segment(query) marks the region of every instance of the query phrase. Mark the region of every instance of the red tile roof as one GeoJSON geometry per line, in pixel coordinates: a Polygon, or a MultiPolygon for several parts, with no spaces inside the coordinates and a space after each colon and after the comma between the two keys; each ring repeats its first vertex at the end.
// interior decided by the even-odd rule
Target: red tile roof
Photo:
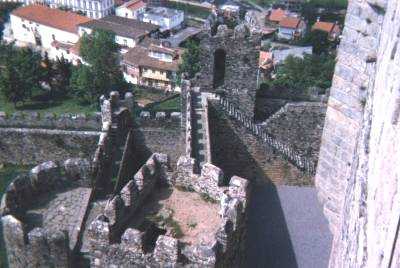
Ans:
{"type": "Polygon", "coordinates": [[[275,22],[279,22],[284,18],[285,18],[287,13],[286,12],[285,10],[278,8],[279,9],[275,9],[271,10],[271,12],[268,18],[269,21],[275,22]]]}
{"type": "Polygon", "coordinates": [[[78,29],[77,25],[86,22],[91,21],[91,19],[87,17],[76,14],[77,13],[63,11],[58,9],[53,9],[46,6],[38,5],[28,5],[30,6],[21,7],[13,11],[12,15],[31,21],[48,26],[54,28],[73,33],[77,33],[78,29]]]}
{"type": "Polygon", "coordinates": [[[301,21],[301,19],[293,17],[286,17],[282,19],[279,24],[280,27],[296,29],[299,25],[301,21]]]}
{"type": "Polygon", "coordinates": [[[323,31],[328,33],[332,33],[330,32],[333,31],[336,25],[335,23],[319,21],[318,21],[313,25],[312,30],[318,30],[323,31]]]}
{"type": "Polygon", "coordinates": [[[146,2],[145,4],[142,0],[132,0],[134,1],[130,1],[126,3],[125,4],[126,8],[127,8],[131,10],[136,10],[146,6],[146,2]]]}

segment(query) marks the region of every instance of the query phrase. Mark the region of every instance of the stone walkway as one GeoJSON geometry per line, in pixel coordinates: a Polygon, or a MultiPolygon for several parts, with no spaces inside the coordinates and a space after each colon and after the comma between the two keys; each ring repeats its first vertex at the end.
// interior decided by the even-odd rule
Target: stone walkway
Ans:
{"type": "Polygon", "coordinates": [[[194,95],[193,99],[194,113],[194,119],[192,123],[193,129],[193,148],[194,158],[198,159],[199,165],[199,170],[206,161],[208,157],[208,152],[206,146],[207,142],[207,138],[205,126],[205,117],[204,108],[202,104],[202,97],[201,93],[193,93],[194,95]]]}
{"type": "Polygon", "coordinates": [[[79,233],[83,223],[84,218],[91,194],[91,188],[78,187],[78,188],[71,189],[64,192],[60,192],[53,195],[36,203],[34,208],[27,211],[27,221],[35,227],[43,227],[50,231],[55,230],[66,230],[69,235],[70,250],[74,249],[78,240],[79,233]]]}
{"type": "Polygon", "coordinates": [[[247,261],[247,267],[257,268],[255,267],[288,268],[296,267],[305,268],[323,268],[328,266],[328,262],[331,245],[332,237],[328,228],[328,224],[322,213],[322,207],[318,201],[315,188],[309,187],[279,186],[277,188],[272,184],[261,184],[254,187],[253,198],[250,204],[249,219],[249,228],[248,239],[246,247],[247,261]]]}

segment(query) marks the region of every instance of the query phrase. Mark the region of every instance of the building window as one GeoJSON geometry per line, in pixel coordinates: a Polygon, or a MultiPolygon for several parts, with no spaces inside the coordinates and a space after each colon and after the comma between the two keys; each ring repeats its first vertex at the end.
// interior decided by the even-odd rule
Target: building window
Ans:
{"type": "Polygon", "coordinates": [[[128,43],[126,39],[123,40],[125,46],[128,46],[128,43]]]}

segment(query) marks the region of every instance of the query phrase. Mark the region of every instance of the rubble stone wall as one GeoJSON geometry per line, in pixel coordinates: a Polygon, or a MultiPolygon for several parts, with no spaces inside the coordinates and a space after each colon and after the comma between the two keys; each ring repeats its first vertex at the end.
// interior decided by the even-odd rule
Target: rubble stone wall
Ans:
{"type": "Polygon", "coordinates": [[[167,153],[171,162],[171,167],[175,169],[178,158],[184,151],[184,141],[183,133],[181,129],[181,113],[174,113],[168,114],[164,112],[160,112],[163,113],[157,117],[151,117],[150,114],[142,113],[139,117],[135,119],[135,125],[133,131],[133,140],[135,155],[134,157],[141,158],[134,161],[141,164],[142,164],[150,157],[152,153],[159,152],[167,153]]]}
{"type": "Polygon", "coordinates": [[[30,165],[51,160],[60,161],[67,158],[76,157],[92,158],[95,152],[96,144],[100,136],[100,132],[94,131],[78,131],[60,130],[38,129],[16,128],[0,128],[0,163],[7,163],[21,165],[30,165]]]}
{"type": "Polygon", "coordinates": [[[136,174],[133,174],[129,181],[124,185],[120,192],[115,195],[107,204],[104,211],[104,215],[108,220],[110,227],[110,232],[111,239],[117,237],[121,230],[125,225],[126,221],[132,217],[138,208],[142,206],[145,200],[153,190],[157,183],[162,183],[165,179],[168,169],[168,158],[166,155],[158,154],[153,154],[147,161],[138,171],[136,174]]]}
{"type": "Polygon", "coordinates": [[[89,114],[91,115],[79,114],[65,114],[57,115],[50,113],[42,115],[36,112],[17,112],[12,114],[8,114],[0,111],[0,127],[3,128],[7,127],[20,128],[35,128],[48,129],[71,130],[90,130],[99,131],[101,128],[101,117],[99,113],[89,114]]]}
{"type": "MultiPolygon", "coordinates": [[[[27,219],[26,214],[27,210],[38,203],[38,201],[51,197],[53,193],[59,192],[71,187],[87,187],[90,183],[90,163],[86,159],[69,159],[59,164],[51,161],[43,163],[33,168],[29,174],[24,174],[17,177],[8,187],[1,200],[0,214],[2,215],[2,225],[5,245],[8,258],[9,267],[69,267],[70,261],[70,254],[77,243],[82,223],[91,194],[91,191],[82,191],[84,200],[80,200],[81,209],[77,210],[77,206],[71,206],[70,208],[74,209],[74,218],[67,219],[73,226],[65,231],[62,227],[54,231],[44,227],[45,223],[41,222],[41,226],[35,226],[27,228],[33,224],[23,221],[27,219]]],[[[63,221],[60,225],[67,224],[63,221]]],[[[66,211],[62,211],[61,214],[66,213],[66,211]]]]}
{"type": "Polygon", "coordinates": [[[193,81],[192,86],[199,86],[201,91],[214,92],[217,90],[213,87],[215,51],[222,48],[226,54],[224,84],[217,89],[226,91],[226,97],[236,104],[252,118],[254,114],[255,97],[258,85],[257,84],[258,57],[260,42],[260,36],[256,35],[250,36],[245,33],[240,33],[225,28],[221,25],[218,32],[215,36],[207,35],[201,38],[200,47],[200,53],[201,71],[193,81]]]}
{"type": "MultiPolygon", "coordinates": [[[[145,198],[152,190],[157,182],[179,185],[173,178],[158,173],[157,164],[161,167],[160,171],[165,171],[167,166],[166,155],[154,154],[134,177],[107,205],[104,215],[100,215],[90,224],[89,235],[92,267],[120,266],[124,267],[135,266],[165,267],[181,265],[204,267],[240,267],[242,255],[239,251],[244,238],[245,230],[245,218],[250,189],[247,181],[239,177],[233,177],[227,185],[219,190],[224,197],[220,197],[222,224],[215,237],[215,242],[208,245],[194,245],[181,242],[175,238],[159,234],[150,226],[144,230],[129,228],[124,231],[119,242],[115,243],[115,233],[122,230],[114,227],[123,223],[123,217],[132,217],[136,209],[142,205],[145,198]],[[154,248],[149,251],[144,250],[150,239],[156,241],[154,248]]],[[[211,165],[203,171],[203,177],[209,176],[215,178],[214,172],[220,173],[218,168],[211,165]]],[[[190,175],[198,176],[181,166],[181,176],[190,175]]],[[[191,177],[186,180],[195,179],[197,178],[191,177]]],[[[201,187],[207,187],[207,183],[201,187]]]]}
{"type": "Polygon", "coordinates": [[[288,103],[264,122],[262,124],[267,133],[271,135],[271,137],[280,141],[283,143],[288,145],[302,156],[309,157],[316,163],[318,159],[318,156],[326,110],[326,104],[319,102],[300,102],[296,103],[288,103]]]}

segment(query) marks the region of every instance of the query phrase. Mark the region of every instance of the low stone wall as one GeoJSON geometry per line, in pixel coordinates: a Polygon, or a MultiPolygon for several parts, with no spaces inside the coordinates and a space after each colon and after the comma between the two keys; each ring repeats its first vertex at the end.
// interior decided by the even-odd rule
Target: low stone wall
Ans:
{"type": "Polygon", "coordinates": [[[64,114],[58,115],[51,113],[49,113],[42,115],[36,112],[17,112],[10,114],[5,113],[0,111],[0,128],[12,127],[13,128],[36,128],[47,129],[70,130],[92,130],[99,131],[101,128],[101,117],[100,113],[95,113],[90,115],[80,114],[64,114]]]}
{"type": "Polygon", "coordinates": [[[73,157],[78,157],[91,158],[94,154],[97,141],[101,132],[93,131],[74,131],[60,130],[38,129],[16,128],[0,128],[0,163],[7,163],[21,165],[30,165],[51,160],[58,161],[73,157]]]}
{"type": "Polygon", "coordinates": [[[288,103],[276,113],[266,120],[262,125],[265,131],[273,138],[285,144],[287,144],[294,150],[304,157],[309,157],[316,163],[318,159],[319,150],[327,105],[319,102],[299,102],[297,103],[288,103]]]}
{"type": "Polygon", "coordinates": [[[226,113],[244,127],[258,139],[266,145],[271,147],[282,155],[286,159],[296,166],[310,175],[315,174],[316,164],[310,157],[302,155],[291,147],[290,144],[284,143],[268,134],[261,126],[254,123],[253,120],[231,102],[227,99],[220,96],[218,102],[216,102],[216,106],[222,111],[226,113]]]}
{"type": "Polygon", "coordinates": [[[70,253],[78,243],[80,232],[88,205],[91,197],[91,188],[86,188],[90,183],[90,163],[84,159],[69,159],[60,164],[50,161],[39,165],[33,168],[30,173],[18,176],[8,187],[2,198],[0,210],[5,244],[8,255],[8,263],[10,267],[70,267],[70,253]],[[37,211],[43,211],[36,208],[39,204],[43,205],[43,200],[55,198],[54,193],[67,191],[69,189],[83,189],[80,193],[80,200],[69,200],[69,202],[80,202],[69,207],[67,203],[63,203],[64,209],[56,212],[49,211],[46,216],[41,215],[42,221],[38,222],[31,222],[32,217],[39,217],[28,210],[33,208],[37,211]],[[50,218],[53,224],[50,228],[50,223],[43,221],[53,213],[57,213],[50,218]],[[63,217],[67,218],[57,223],[57,218],[63,217]],[[68,214],[73,213],[74,217],[68,214]]]}
{"type": "Polygon", "coordinates": [[[252,181],[258,181],[260,182],[271,181],[279,185],[309,185],[313,183],[310,177],[282,157],[275,149],[263,142],[252,133],[241,123],[224,112],[219,109],[217,105],[212,105],[209,116],[213,159],[213,164],[223,169],[225,176],[229,178],[235,175],[246,178],[252,181]]]}
{"type": "Polygon", "coordinates": [[[161,182],[167,178],[163,177],[166,175],[168,163],[168,156],[161,154],[153,154],[147,161],[122,189],[122,190],[111,199],[106,206],[104,211],[104,215],[108,220],[110,228],[110,239],[113,240],[117,237],[120,231],[125,225],[126,221],[130,219],[137,209],[142,206],[144,201],[152,191],[157,183],[163,183],[161,182]]]}
{"type": "Polygon", "coordinates": [[[204,167],[202,172],[203,180],[209,180],[209,183],[204,183],[199,193],[204,193],[204,189],[210,186],[210,191],[220,202],[222,223],[215,237],[215,242],[207,245],[195,245],[184,243],[175,238],[164,235],[159,235],[151,224],[143,230],[128,227],[121,235],[120,242],[115,243],[118,238],[116,234],[120,232],[125,218],[131,218],[138,207],[142,206],[144,200],[154,188],[157,183],[182,186],[181,181],[187,182],[187,188],[190,180],[199,180],[189,167],[189,170],[183,165],[178,168],[180,176],[185,177],[179,180],[159,173],[166,170],[167,162],[167,156],[160,154],[154,154],[134,177],[131,181],[126,184],[119,194],[109,201],[105,209],[104,215],[99,215],[91,224],[89,228],[89,241],[92,267],[108,267],[112,266],[127,267],[138,266],[161,267],[174,267],[184,265],[196,267],[240,267],[241,255],[239,251],[241,242],[243,242],[244,236],[246,206],[250,191],[248,181],[238,177],[233,177],[228,185],[218,188],[216,178],[219,174],[219,169],[210,164],[204,167]],[[154,248],[145,250],[150,240],[156,241],[154,248]]]}

